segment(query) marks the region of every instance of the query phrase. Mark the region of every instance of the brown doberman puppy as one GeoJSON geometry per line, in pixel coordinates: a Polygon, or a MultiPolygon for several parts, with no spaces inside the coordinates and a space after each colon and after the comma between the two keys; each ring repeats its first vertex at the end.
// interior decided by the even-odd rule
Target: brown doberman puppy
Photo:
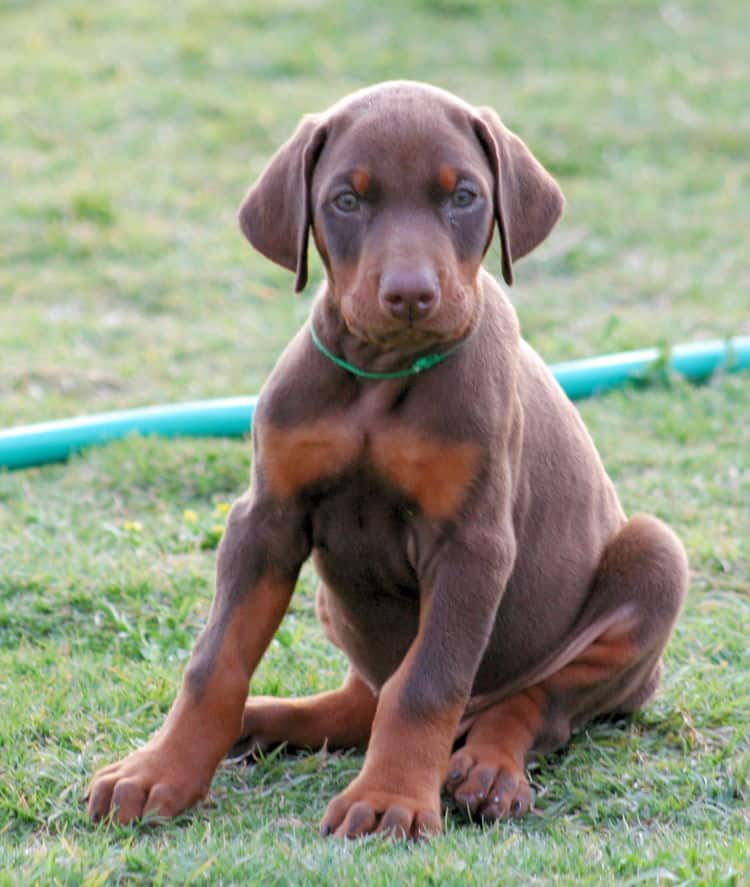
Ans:
{"type": "Polygon", "coordinates": [[[582,421],[539,357],[520,337],[516,314],[500,287],[480,266],[498,225],[505,282],[512,283],[512,263],[545,239],[561,213],[564,198],[554,180],[490,109],[475,109],[446,92],[418,83],[391,82],[357,92],[323,114],[306,117],[248,193],[239,213],[242,230],[256,249],[297,274],[297,291],[307,283],[307,233],[311,230],[327,272],[307,324],[290,343],[262,391],[255,417],[252,489],[233,506],[219,551],[215,600],[166,723],[144,747],[96,774],[89,791],[89,813],[127,822],[148,813],[173,816],[205,796],[219,761],[243,737],[261,745],[285,740],[296,746],[368,747],[362,772],[328,805],[321,832],[352,837],[375,831],[414,837],[441,829],[440,787],[485,820],[523,814],[532,800],[523,767],[531,754],[565,744],[573,728],[600,713],[635,711],[653,694],[660,677],[661,657],[686,592],[688,570],[682,544],[661,521],[643,514],[627,519],[582,421]],[[311,553],[322,580],[317,599],[319,617],[330,640],[346,652],[351,668],[342,688],[305,699],[247,698],[249,681],[288,606],[300,568],[311,553]]]}

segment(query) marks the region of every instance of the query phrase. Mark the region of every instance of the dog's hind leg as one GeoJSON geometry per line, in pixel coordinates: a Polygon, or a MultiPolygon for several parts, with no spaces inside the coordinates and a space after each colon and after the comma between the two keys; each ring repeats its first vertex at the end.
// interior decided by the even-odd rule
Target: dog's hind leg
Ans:
{"type": "Polygon", "coordinates": [[[631,519],[609,543],[600,562],[585,617],[590,622],[617,611],[622,615],[568,662],[529,687],[489,707],[476,716],[468,732],[465,745],[453,754],[448,768],[445,786],[458,805],[488,821],[527,812],[533,798],[523,770],[532,752],[546,752],[567,742],[572,730],[598,714],[635,711],[655,693],[661,671],[661,657],[681,607],[687,589],[688,575],[687,563],[682,545],[668,528],[655,518],[641,514],[631,519]]]}
{"type": "Polygon", "coordinates": [[[283,742],[293,747],[316,749],[326,745],[332,748],[366,747],[378,698],[352,668],[341,688],[309,697],[284,699],[266,696],[252,696],[247,700],[242,721],[241,737],[229,753],[230,758],[245,755],[255,750],[263,750],[283,742]]]}

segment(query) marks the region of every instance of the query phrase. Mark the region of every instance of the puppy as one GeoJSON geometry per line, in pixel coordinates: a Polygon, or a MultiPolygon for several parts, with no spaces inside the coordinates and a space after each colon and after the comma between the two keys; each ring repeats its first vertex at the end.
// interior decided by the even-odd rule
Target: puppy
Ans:
{"type": "Polygon", "coordinates": [[[599,713],[635,711],[654,693],[661,673],[661,657],[685,595],[688,572],[683,546],[662,522],[645,514],[627,518],[581,419],[538,356],[520,337],[517,317],[503,291],[480,265],[498,229],[504,281],[512,284],[513,264],[547,237],[563,209],[559,186],[491,109],[473,107],[438,88],[394,81],[357,92],[324,113],[306,117],[247,194],[240,212],[240,227],[256,250],[295,273],[298,292],[306,286],[309,231],[327,271],[308,322],[287,347],[261,393],[254,421],[252,488],[233,506],[219,551],[215,600],[166,723],[144,747],[96,774],[89,791],[90,815],[128,822],[149,812],[172,817],[205,796],[218,763],[239,739],[262,745],[284,740],[296,746],[368,747],[361,773],[327,806],[321,833],[352,837],[372,832],[415,837],[441,830],[440,787],[473,814],[486,820],[522,815],[532,802],[523,767],[531,754],[565,744],[573,729],[599,713]],[[300,568],[311,555],[321,579],[316,608],[327,637],[349,657],[349,671],[342,688],[305,699],[248,698],[248,682],[287,609],[300,568]]]}

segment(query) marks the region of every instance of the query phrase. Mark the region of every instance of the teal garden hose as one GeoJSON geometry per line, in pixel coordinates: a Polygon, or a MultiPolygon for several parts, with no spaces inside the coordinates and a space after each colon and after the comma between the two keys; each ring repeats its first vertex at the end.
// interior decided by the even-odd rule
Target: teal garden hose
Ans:
{"type": "MultiPolygon", "coordinates": [[[[13,428],[0,432],[0,468],[18,469],[66,459],[69,455],[91,445],[109,442],[133,433],[166,436],[223,436],[240,437],[250,432],[257,396],[246,396],[162,405],[104,413],[13,428]]],[[[750,368],[750,335],[724,340],[715,340],[675,346],[666,353],[656,348],[643,349],[555,364],[549,367],[565,392],[573,400],[604,392],[644,378],[661,369],[681,375],[693,381],[703,381],[719,371],[730,372],[750,368]]]]}

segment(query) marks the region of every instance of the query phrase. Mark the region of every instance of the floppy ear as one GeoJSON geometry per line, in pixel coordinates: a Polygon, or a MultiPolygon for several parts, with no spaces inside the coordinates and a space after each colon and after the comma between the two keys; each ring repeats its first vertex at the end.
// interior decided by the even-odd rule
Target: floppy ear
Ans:
{"type": "Polygon", "coordinates": [[[495,182],[494,199],[494,210],[501,241],[503,278],[509,285],[513,283],[512,262],[526,255],[547,237],[562,213],[564,202],[563,194],[555,181],[530,152],[524,142],[504,126],[495,112],[489,108],[479,108],[474,123],[476,133],[484,149],[493,172],[495,182]]]}
{"type": "Polygon", "coordinates": [[[244,235],[257,250],[276,263],[296,272],[295,291],[302,292],[307,282],[307,249],[309,228],[312,221],[310,187],[313,171],[326,139],[326,126],[318,116],[305,116],[292,137],[275,154],[245,197],[239,211],[239,224],[244,235]]]}

